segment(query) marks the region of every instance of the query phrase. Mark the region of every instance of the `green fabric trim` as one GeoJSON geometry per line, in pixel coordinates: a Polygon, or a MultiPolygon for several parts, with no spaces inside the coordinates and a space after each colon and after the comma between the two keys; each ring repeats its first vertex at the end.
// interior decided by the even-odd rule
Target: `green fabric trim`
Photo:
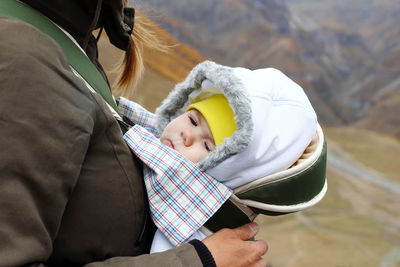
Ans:
{"type": "Polygon", "coordinates": [[[275,182],[258,187],[237,195],[241,199],[247,199],[269,204],[274,205],[293,205],[303,203],[309,201],[319,194],[323,188],[325,183],[326,177],[327,147],[326,141],[325,140],[321,154],[315,163],[311,167],[300,173],[294,176],[275,182]]]}
{"type": "Polygon", "coordinates": [[[0,16],[3,16],[23,21],[32,25],[56,41],[62,48],[69,63],[86,81],[89,84],[101,95],[106,102],[118,112],[116,104],[113,98],[109,87],[104,78],[89,59],[76,45],[69,37],[44,15],[27,5],[15,0],[0,0],[0,16]]]}
{"type": "Polygon", "coordinates": [[[245,213],[228,199],[214,215],[205,223],[205,227],[214,232],[215,232],[223,228],[228,228],[232,229],[243,225],[252,222],[245,213]]]}
{"type": "MultiPolygon", "coordinates": [[[[237,195],[241,199],[249,199],[264,203],[275,205],[293,205],[309,201],[318,195],[324,187],[326,178],[327,150],[327,142],[324,140],[323,148],[320,155],[315,163],[307,169],[296,175],[277,182],[258,187],[237,195]]],[[[212,231],[215,232],[223,228],[235,228],[251,222],[251,221],[244,212],[228,199],[221,207],[204,225],[212,231]]],[[[254,212],[258,214],[264,214],[270,216],[277,216],[287,214],[289,212],[277,212],[259,209],[251,207],[254,212]]]]}
{"type": "MultiPolygon", "coordinates": [[[[319,194],[323,188],[325,183],[326,177],[327,151],[327,144],[324,140],[323,148],[319,157],[315,163],[307,169],[296,175],[280,181],[255,188],[243,193],[236,195],[241,199],[249,199],[264,203],[276,205],[293,205],[309,201],[319,194]]],[[[234,228],[245,224],[251,222],[245,213],[228,199],[221,207],[206,223],[205,226],[212,231],[215,232],[223,228],[234,228]]],[[[287,214],[287,212],[277,212],[259,209],[251,207],[254,212],[258,214],[262,214],[270,216],[277,216],[287,214]]]]}

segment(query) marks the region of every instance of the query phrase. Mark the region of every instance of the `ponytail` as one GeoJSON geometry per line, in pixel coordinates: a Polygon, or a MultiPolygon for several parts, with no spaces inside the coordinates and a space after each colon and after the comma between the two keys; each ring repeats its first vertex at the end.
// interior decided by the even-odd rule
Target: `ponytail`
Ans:
{"type": "Polygon", "coordinates": [[[116,70],[119,74],[113,87],[113,94],[117,96],[122,96],[129,97],[133,94],[135,87],[142,76],[144,72],[143,50],[146,48],[163,52],[167,52],[168,46],[161,42],[154,30],[155,24],[151,20],[137,12],[136,11],[134,28],[130,37],[130,45],[120,66],[118,66],[116,70]]]}

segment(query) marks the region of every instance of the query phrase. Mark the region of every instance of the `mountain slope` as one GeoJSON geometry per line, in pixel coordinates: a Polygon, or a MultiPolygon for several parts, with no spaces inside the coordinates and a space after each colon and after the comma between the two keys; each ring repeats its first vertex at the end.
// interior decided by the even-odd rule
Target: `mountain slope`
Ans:
{"type": "MultiPolygon", "coordinates": [[[[146,12],[150,14],[180,41],[191,45],[199,50],[204,55],[222,64],[243,66],[251,68],[274,67],[281,69],[305,88],[315,107],[322,122],[329,125],[352,124],[358,121],[360,126],[371,127],[374,119],[382,109],[379,105],[383,99],[389,98],[388,93],[393,92],[397,95],[400,91],[400,86],[395,82],[399,75],[400,49],[400,15],[400,6],[389,0],[376,1],[355,0],[351,5],[346,1],[286,0],[208,0],[204,1],[186,0],[172,0],[168,1],[156,0],[150,0],[143,2],[146,12]]],[[[380,130],[393,135],[400,135],[400,117],[396,120],[383,114],[380,130]]],[[[400,105],[393,103],[391,106],[400,113],[400,105]]]]}
{"type": "Polygon", "coordinates": [[[400,89],[400,27],[400,5],[390,0],[354,0],[350,6],[349,1],[339,0],[328,0],[323,2],[314,0],[286,0],[289,8],[299,21],[306,22],[303,25],[314,30],[324,29],[328,32],[342,33],[342,37],[338,39],[343,43],[339,48],[344,57],[350,58],[346,61],[352,63],[349,67],[349,75],[342,84],[339,96],[342,97],[342,102],[352,110],[353,116],[350,122],[356,121],[356,125],[398,136],[400,135],[400,119],[394,115],[399,113],[400,89]],[[350,53],[344,54],[342,46],[347,47],[349,43],[355,42],[354,37],[363,45],[364,50],[349,50],[350,53]],[[347,33],[347,38],[343,33],[347,33]]]}

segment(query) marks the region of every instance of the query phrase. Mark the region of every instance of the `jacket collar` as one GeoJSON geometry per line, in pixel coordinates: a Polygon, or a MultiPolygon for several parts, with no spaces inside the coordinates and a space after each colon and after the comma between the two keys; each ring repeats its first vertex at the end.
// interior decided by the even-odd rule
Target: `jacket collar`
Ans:
{"type": "MultiPolygon", "coordinates": [[[[46,0],[20,0],[41,12],[69,33],[82,46],[86,36],[92,23],[95,18],[95,12],[97,4],[99,0],[54,0],[50,1],[46,0]]],[[[112,44],[121,49],[126,51],[129,46],[129,36],[132,31],[134,19],[134,9],[124,9],[124,0],[103,0],[102,3],[100,16],[97,23],[97,28],[104,26],[112,44]]]]}
{"type": "Polygon", "coordinates": [[[95,5],[95,1],[81,0],[71,0],[67,1],[63,0],[55,0],[51,1],[43,0],[20,0],[23,2],[31,6],[39,11],[45,15],[58,25],[61,27],[74,37],[74,38],[81,46],[89,27],[94,16],[95,5]],[[89,5],[91,1],[93,4],[89,5]]]}

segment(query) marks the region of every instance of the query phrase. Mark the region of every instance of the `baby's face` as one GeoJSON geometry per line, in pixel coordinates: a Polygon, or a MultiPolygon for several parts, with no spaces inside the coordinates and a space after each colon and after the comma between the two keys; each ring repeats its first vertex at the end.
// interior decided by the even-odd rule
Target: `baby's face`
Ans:
{"type": "Polygon", "coordinates": [[[215,149],[215,145],[212,133],[203,115],[195,109],[192,109],[173,120],[167,125],[162,134],[160,139],[162,143],[176,150],[193,162],[198,162],[203,158],[211,151],[215,149]]]}

